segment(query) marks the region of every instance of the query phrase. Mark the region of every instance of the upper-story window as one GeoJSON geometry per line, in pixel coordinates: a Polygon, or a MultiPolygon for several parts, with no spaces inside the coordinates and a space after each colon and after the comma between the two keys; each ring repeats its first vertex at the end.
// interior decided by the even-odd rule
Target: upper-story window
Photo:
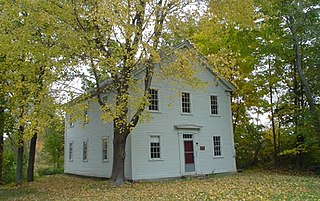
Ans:
{"type": "Polygon", "coordinates": [[[213,115],[218,115],[218,96],[214,95],[210,95],[210,114],[213,115]]]}
{"type": "Polygon", "coordinates": [[[191,97],[190,93],[186,92],[182,92],[181,97],[181,103],[182,113],[191,113],[191,97]]]}
{"type": "Polygon", "coordinates": [[[107,95],[103,95],[105,96],[102,96],[102,102],[106,104],[108,100],[108,99],[107,95]]]}
{"type": "Polygon", "coordinates": [[[150,89],[149,92],[150,95],[149,100],[150,103],[149,108],[150,111],[159,111],[159,102],[158,89],[150,89]]]}
{"type": "Polygon", "coordinates": [[[72,121],[72,117],[73,117],[71,113],[69,116],[69,126],[70,128],[74,127],[74,122],[72,121]]]}
{"type": "Polygon", "coordinates": [[[89,119],[88,110],[84,110],[84,122],[85,124],[89,123],[89,119]]]}

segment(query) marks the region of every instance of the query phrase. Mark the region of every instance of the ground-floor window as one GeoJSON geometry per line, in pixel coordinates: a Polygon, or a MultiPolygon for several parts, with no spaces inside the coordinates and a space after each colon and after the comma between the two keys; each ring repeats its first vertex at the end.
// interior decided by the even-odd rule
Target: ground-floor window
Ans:
{"type": "Polygon", "coordinates": [[[88,159],[88,140],[84,140],[83,143],[83,161],[87,161],[88,159]]]}
{"type": "Polygon", "coordinates": [[[161,158],[161,154],[160,149],[161,151],[160,140],[160,136],[150,136],[150,158],[153,159],[159,159],[161,158]]]}
{"type": "Polygon", "coordinates": [[[223,155],[221,153],[221,137],[219,136],[213,136],[213,156],[215,157],[223,155]]]}
{"type": "Polygon", "coordinates": [[[102,141],[102,159],[103,161],[107,161],[108,159],[108,142],[107,138],[103,138],[102,141]]]}
{"type": "Polygon", "coordinates": [[[70,142],[69,145],[69,161],[72,161],[73,159],[73,142],[70,142]]]}

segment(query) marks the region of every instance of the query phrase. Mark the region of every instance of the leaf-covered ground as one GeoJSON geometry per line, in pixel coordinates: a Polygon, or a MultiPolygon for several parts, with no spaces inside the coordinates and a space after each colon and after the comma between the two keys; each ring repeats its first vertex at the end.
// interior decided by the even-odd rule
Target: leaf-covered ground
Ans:
{"type": "Polygon", "coordinates": [[[320,200],[320,176],[305,176],[281,174],[270,172],[257,172],[250,171],[240,173],[224,175],[214,175],[207,178],[188,178],[165,181],[142,182],[128,183],[120,187],[111,187],[106,180],[63,175],[49,176],[37,179],[35,182],[23,185],[21,189],[9,185],[1,187],[0,194],[0,200],[99,200],[320,200]]]}

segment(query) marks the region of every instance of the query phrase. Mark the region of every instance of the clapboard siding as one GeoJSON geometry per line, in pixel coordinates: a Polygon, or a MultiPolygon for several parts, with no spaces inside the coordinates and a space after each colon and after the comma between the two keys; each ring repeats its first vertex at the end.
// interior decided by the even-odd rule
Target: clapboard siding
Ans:
{"type": "MultiPolygon", "coordinates": [[[[113,125],[110,123],[103,123],[100,117],[101,113],[98,103],[94,101],[90,101],[89,104],[88,114],[91,121],[83,126],[83,123],[79,121],[75,122],[75,126],[71,128],[66,123],[67,129],[65,141],[65,173],[69,173],[74,174],[90,176],[103,177],[110,178],[112,169],[113,155],[112,142],[113,144],[113,125]],[[108,160],[103,162],[102,157],[102,139],[107,137],[108,141],[108,160]],[[83,162],[83,141],[88,139],[88,160],[83,162]],[[73,153],[73,160],[69,162],[69,143],[73,141],[73,146],[74,148],[73,153]]],[[[131,154],[130,149],[131,145],[129,136],[127,143],[126,149],[130,151],[126,151],[126,166],[125,173],[127,178],[131,180],[131,154]]]]}
{"type": "MultiPolygon", "coordinates": [[[[179,136],[178,132],[173,125],[188,124],[192,124],[202,126],[196,137],[198,144],[194,147],[197,160],[198,174],[207,174],[212,173],[236,171],[235,158],[231,119],[230,94],[224,90],[221,86],[212,85],[203,90],[193,91],[187,88],[177,88],[170,90],[167,85],[160,82],[152,84],[159,90],[160,102],[160,112],[151,112],[152,119],[149,123],[138,125],[132,136],[132,159],[133,173],[132,177],[134,180],[155,178],[172,177],[182,176],[181,167],[181,155],[179,151],[179,136]],[[157,134],[161,136],[161,143],[162,155],[161,160],[154,161],[149,159],[149,134],[157,134]],[[181,102],[180,97],[177,91],[186,91],[191,93],[192,115],[181,114],[181,102]],[[212,136],[215,135],[221,136],[222,150],[222,157],[217,158],[213,157],[213,151],[212,136]],[[219,115],[215,116],[210,116],[210,101],[209,96],[213,94],[219,97],[219,115]],[[200,151],[199,146],[205,146],[206,150],[200,151]]],[[[202,79],[209,82],[214,82],[214,77],[205,71],[202,79]]],[[[192,130],[187,132],[193,132],[192,130]]]]}
{"type": "MultiPolygon", "coordinates": [[[[176,177],[186,174],[184,167],[183,138],[182,140],[183,133],[193,133],[194,150],[196,170],[193,174],[205,174],[236,171],[235,155],[232,124],[230,92],[226,90],[227,87],[221,79],[217,79],[213,73],[206,70],[198,72],[198,77],[210,84],[204,89],[192,89],[188,87],[170,82],[156,77],[151,87],[157,88],[159,92],[159,112],[150,112],[152,118],[149,123],[138,124],[128,138],[126,148],[126,152],[125,173],[127,178],[134,180],[159,178],[176,177]],[[161,160],[150,160],[149,139],[151,135],[159,135],[161,147],[161,160]],[[191,114],[181,114],[181,99],[180,94],[185,91],[191,93],[191,114]],[[213,145],[212,136],[221,136],[222,157],[213,157],[213,145]],[[218,95],[219,114],[214,116],[210,115],[210,95],[218,95]],[[196,125],[190,129],[181,128],[177,129],[175,125],[187,125],[196,125]],[[205,147],[205,150],[200,150],[200,146],[205,147]]],[[[65,144],[65,172],[75,174],[92,176],[107,177],[111,177],[112,161],[113,161],[112,150],[113,128],[111,123],[104,124],[100,119],[101,113],[98,103],[90,100],[89,115],[91,121],[82,128],[80,121],[76,122],[73,128],[67,126],[65,144]],[[102,152],[101,141],[102,137],[108,137],[108,142],[109,162],[102,162],[102,152]],[[88,138],[88,162],[82,162],[82,141],[88,138]],[[72,162],[68,160],[68,142],[74,142],[74,158],[72,162]]]]}

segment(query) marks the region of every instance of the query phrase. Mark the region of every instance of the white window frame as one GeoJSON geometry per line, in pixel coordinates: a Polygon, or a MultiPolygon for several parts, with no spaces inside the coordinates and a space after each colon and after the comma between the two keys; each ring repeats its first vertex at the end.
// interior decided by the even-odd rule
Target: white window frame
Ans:
{"type": "Polygon", "coordinates": [[[69,128],[73,128],[74,126],[74,122],[71,121],[73,115],[71,114],[69,114],[69,120],[68,118],[69,128]]]}
{"type": "MultiPolygon", "coordinates": [[[[156,110],[152,110],[150,109],[151,103],[150,101],[150,105],[148,107],[148,111],[153,112],[160,112],[160,90],[159,89],[155,87],[151,87],[150,90],[156,90],[157,92],[157,103],[158,109],[156,110]]],[[[151,94],[149,90],[150,96],[151,99],[151,94]]]]}
{"type": "Polygon", "coordinates": [[[187,91],[181,91],[180,96],[180,100],[181,114],[185,114],[189,115],[192,114],[192,97],[191,92],[187,91]],[[189,94],[189,108],[190,112],[184,112],[183,109],[183,98],[182,94],[184,93],[189,94]]]}
{"type": "Polygon", "coordinates": [[[222,152],[222,137],[218,135],[213,135],[212,138],[212,148],[213,158],[219,158],[223,157],[222,152]],[[219,137],[219,144],[221,144],[217,147],[219,147],[220,155],[216,155],[215,149],[216,147],[214,139],[215,137],[219,137]]]}
{"type": "Polygon", "coordinates": [[[84,112],[84,124],[88,124],[89,122],[89,114],[88,109],[85,109],[84,112]]]}
{"type": "Polygon", "coordinates": [[[84,139],[86,140],[83,140],[82,147],[82,156],[83,162],[87,162],[88,160],[88,139],[84,139]],[[86,145],[86,151],[85,148],[85,143],[86,145]]]}
{"type": "Polygon", "coordinates": [[[148,138],[149,138],[148,142],[149,144],[148,149],[149,147],[149,160],[152,161],[156,161],[163,160],[162,157],[162,139],[160,135],[161,134],[149,134],[148,138]],[[152,158],[151,145],[152,141],[151,138],[153,137],[158,137],[159,141],[159,150],[160,148],[159,153],[160,157],[158,158],[152,158]]]}
{"type": "Polygon", "coordinates": [[[101,99],[104,104],[105,102],[105,105],[108,101],[108,96],[107,95],[103,95],[101,99]]]}
{"type": "Polygon", "coordinates": [[[101,144],[102,148],[101,146],[102,160],[104,162],[108,162],[109,160],[109,141],[108,137],[102,137],[101,140],[101,144]],[[105,150],[104,147],[104,141],[106,141],[107,147],[107,149],[105,150]],[[103,157],[105,156],[104,150],[105,152],[106,151],[106,154],[107,158],[103,157]]]}
{"type": "Polygon", "coordinates": [[[219,110],[220,112],[219,105],[219,96],[216,94],[210,94],[209,97],[209,110],[210,116],[219,116],[220,115],[219,110]],[[212,106],[211,97],[214,96],[217,98],[217,114],[212,114],[212,106]]]}
{"type": "Polygon", "coordinates": [[[74,161],[73,160],[73,159],[74,146],[72,145],[74,145],[73,141],[68,143],[69,146],[68,149],[69,147],[68,152],[68,157],[70,162],[74,161]]]}

